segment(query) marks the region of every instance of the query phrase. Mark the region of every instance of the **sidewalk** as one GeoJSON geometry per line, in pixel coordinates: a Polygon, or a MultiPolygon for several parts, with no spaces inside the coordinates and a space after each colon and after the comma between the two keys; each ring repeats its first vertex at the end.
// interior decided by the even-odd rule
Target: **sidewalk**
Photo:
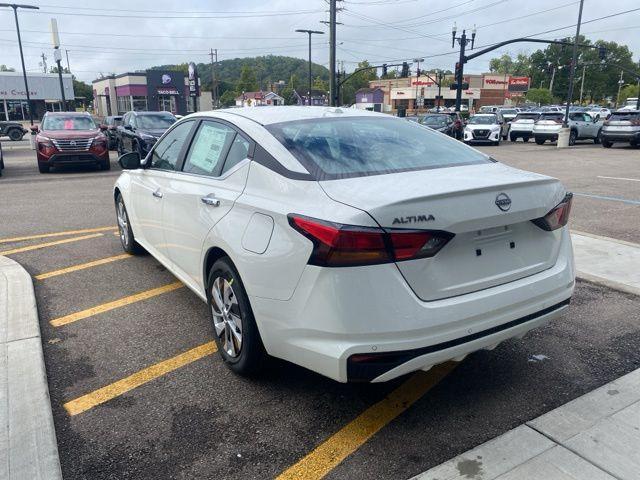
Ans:
{"type": "MultiPolygon", "coordinates": [[[[640,480],[640,369],[628,374],[417,476],[413,480],[640,480]]],[[[578,277],[619,290],[640,295],[640,245],[574,231],[572,235],[578,277]]]]}
{"type": "Polygon", "coordinates": [[[47,383],[36,304],[31,277],[18,263],[0,255],[0,479],[21,480],[53,480],[62,479],[47,383]]]}

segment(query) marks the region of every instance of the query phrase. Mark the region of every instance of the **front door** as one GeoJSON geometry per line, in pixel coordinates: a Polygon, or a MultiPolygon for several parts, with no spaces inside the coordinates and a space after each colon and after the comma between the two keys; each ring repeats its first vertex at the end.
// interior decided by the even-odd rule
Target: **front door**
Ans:
{"type": "Polygon", "coordinates": [[[131,211],[136,238],[155,256],[162,257],[165,261],[169,261],[165,236],[165,226],[162,222],[162,212],[166,201],[164,197],[170,183],[175,174],[175,169],[178,164],[183,147],[195,122],[189,121],[178,124],[167,133],[162,140],[155,145],[148,160],[149,164],[144,169],[136,171],[132,176],[131,187],[131,211]]]}
{"type": "Polygon", "coordinates": [[[203,269],[203,243],[211,230],[231,209],[235,201],[243,191],[248,176],[251,141],[228,125],[217,121],[204,120],[200,124],[190,148],[186,155],[182,172],[174,176],[166,191],[163,215],[163,223],[166,228],[167,242],[172,263],[190,283],[192,287],[204,292],[203,269]]]}

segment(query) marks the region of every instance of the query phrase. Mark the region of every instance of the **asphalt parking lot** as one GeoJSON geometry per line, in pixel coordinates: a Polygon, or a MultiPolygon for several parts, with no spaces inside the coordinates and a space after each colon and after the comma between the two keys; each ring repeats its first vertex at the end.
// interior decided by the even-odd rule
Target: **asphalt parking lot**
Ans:
{"type": "MultiPolygon", "coordinates": [[[[273,360],[261,378],[246,379],[235,376],[218,360],[206,306],[150,256],[124,256],[116,232],[112,190],[119,168],[112,153],[112,170],[74,169],[39,175],[33,153],[26,142],[4,143],[6,169],[0,181],[0,253],[20,262],[34,278],[51,398],[63,472],[67,479],[182,478],[262,479],[267,478],[408,478],[639,367],[640,298],[579,280],[570,310],[562,319],[528,334],[524,339],[505,342],[492,351],[477,352],[458,364],[447,364],[385,384],[339,384],[291,364],[273,360]]],[[[479,147],[504,163],[558,177],[576,194],[571,223],[573,229],[640,243],[640,150],[621,147],[611,149],[585,144],[569,149],[505,142],[499,147],[479,147]]]]}

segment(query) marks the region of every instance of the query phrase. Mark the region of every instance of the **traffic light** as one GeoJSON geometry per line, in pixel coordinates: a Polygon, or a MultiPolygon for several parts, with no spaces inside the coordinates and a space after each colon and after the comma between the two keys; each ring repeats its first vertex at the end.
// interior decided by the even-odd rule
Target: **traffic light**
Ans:
{"type": "Polygon", "coordinates": [[[462,90],[468,90],[469,88],[469,83],[465,82],[463,82],[462,85],[462,90]]]}
{"type": "Polygon", "coordinates": [[[385,77],[387,76],[387,65],[386,63],[382,65],[382,76],[385,77]]]}
{"type": "Polygon", "coordinates": [[[409,66],[407,62],[403,62],[402,67],[401,74],[401,78],[407,78],[409,75],[409,66]]]}
{"type": "Polygon", "coordinates": [[[598,49],[599,53],[599,57],[601,61],[603,61],[607,58],[606,57],[607,52],[606,47],[602,46],[601,45],[598,49]]]}

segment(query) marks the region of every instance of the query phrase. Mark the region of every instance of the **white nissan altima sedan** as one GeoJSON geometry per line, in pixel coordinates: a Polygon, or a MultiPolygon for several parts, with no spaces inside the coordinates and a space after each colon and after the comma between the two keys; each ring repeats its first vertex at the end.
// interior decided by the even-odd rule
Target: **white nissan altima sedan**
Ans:
{"type": "Polygon", "coordinates": [[[184,118],[168,129],[142,162],[135,152],[119,157],[124,171],[115,184],[114,198],[123,249],[132,254],[144,248],[209,305],[218,348],[224,362],[241,375],[257,371],[268,355],[291,361],[339,381],[384,381],[483,349],[489,349],[509,338],[518,337],[560,315],[568,306],[575,280],[571,242],[567,225],[572,197],[556,179],[508,167],[457,141],[412,122],[382,114],[350,109],[315,107],[264,107],[201,112],[184,118]]]}

